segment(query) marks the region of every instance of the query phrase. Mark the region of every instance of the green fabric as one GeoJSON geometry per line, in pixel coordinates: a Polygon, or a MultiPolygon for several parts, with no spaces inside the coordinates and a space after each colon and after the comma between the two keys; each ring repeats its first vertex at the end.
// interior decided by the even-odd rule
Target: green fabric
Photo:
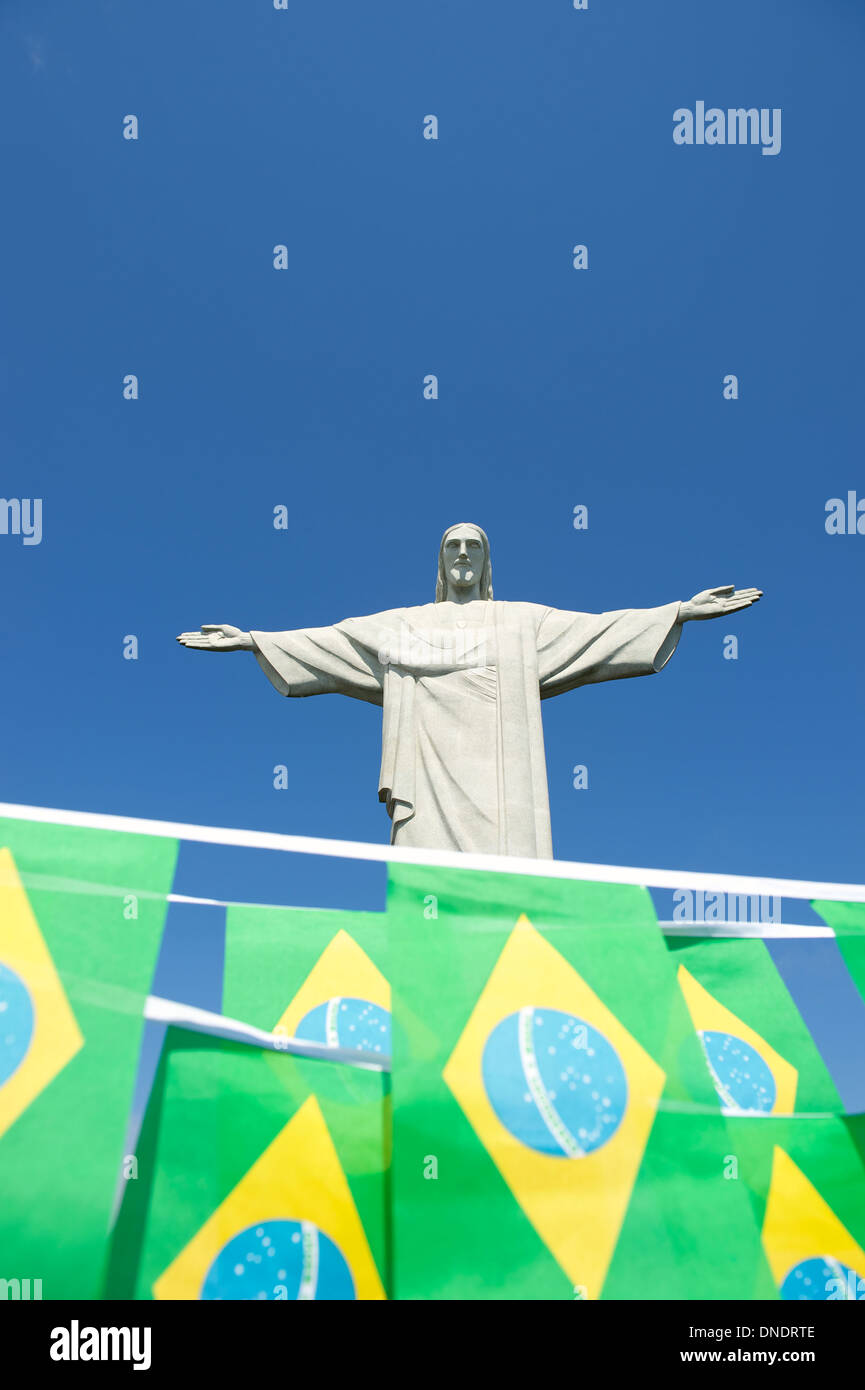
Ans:
{"type": "MultiPolygon", "coordinates": [[[[773,1147],[782,1122],[760,1114],[732,1121],[721,1116],[721,1102],[711,1089],[718,1116],[691,1111],[659,1114],[605,1290],[606,1296],[628,1298],[647,1297],[777,1299],[779,1293],[763,1252],[750,1237],[738,1249],[729,1242],[728,1212],[741,1212],[743,1194],[748,1196],[755,1233],[762,1229],[765,1199],[758,1196],[771,1168],[773,1147]],[[702,1249],[716,1241],[718,1250],[730,1254],[725,1293],[710,1294],[716,1273],[707,1270],[691,1234],[686,1211],[702,1197],[705,1226],[701,1233],[702,1249]],[[675,1267],[664,1281],[665,1293],[648,1292],[657,1288],[654,1230],[664,1228],[670,1252],[676,1251],[675,1267]],[[644,1205],[650,1215],[638,1227],[637,1218],[644,1205]]],[[[666,945],[677,974],[680,964],[716,1001],[768,1043],[796,1072],[795,1111],[807,1113],[833,1111],[840,1114],[843,1107],[829,1073],[762,940],[667,937],[666,945]]],[[[804,1134],[804,1121],[790,1121],[798,1135],[804,1134]]],[[[738,1027],[731,1019],[728,1029],[735,1034],[738,1027]]]]}
{"type": "Polygon", "coordinates": [[[861,995],[865,1000],[865,904],[859,903],[851,904],[821,900],[812,902],[812,907],[835,932],[838,945],[850,973],[861,995]]]}
{"type": "MultiPolygon", "coordinates": [[[[318,909],[289,909],[234,905],[227,911],[223,1013],[271,1031],[338,933],[345,933],[387,980],[387,929],[383,913],[318,909]]],[[[387,1271],[386,1188],[390,1155],[390,1077],[373,1081],[369,1074],[350,1067],[315,1062],[296,1064],[309,1092],[317,1096],[340,1153],[350,1188],[383,1280],[387,1271]],[[384,1112],[379,1114],[383,1095],[386,1099],[384,1112]]],[[[353,965],[333,992],[356,994],[353,965]]]]}
{"type": "MultiPolygon", "coordinates": [[[[0,844],[9,848],[84,1044],[32,1100],[0,1139],[0,1275],[42,1279],[43,1298],[96,1298],[122,1158],[142,1032],[144,1000],[150,988],[177,857],[177,841],[162,838],[0,819],[0,844]],[[137,895],[137,918],[123,916],[128,894],[137,895]]],[[[0,960],[9,941],[5,922],[0,923],[0,960]]]]}
{"type": "MultiPolygon", "coordinates": [[[[737,1180],[728,1184],[747,1189],[758,1228],[764,1230],[774,1164],[779,1148],[787,1155],[860,1249],[859,1257],[850,1265],[862,1281],[855,1295],[860,1301],[865,1295],[865,1116],[816,1117],[803,1115],[789,1118],[767,1118],[727,1117],[730,1157],[735,1160],[737,1180]]],[[[812,1196],[798,1194],[789,1214],[799,1250],[784,1261],[781,1270],[771,1283],[778,1298],[784,1276],[797,1260],[821,1257],[843,1258],[839,1249],[832,1247],[823,1230],[812,1239],[812,1196]]],[[[764,1242],[769,1253],[770,1240],[764,1242]]],[[[752,1296],[743,1291],[742,1297],[752,1296]]]]}
{"type": "Polygon", "coordinates": [[[697,1301],[711,1299],[765,1300],[777,1296],[759,1241],[759,1230],[745,1184],[728,1179],[732,1146],[723,1116],[694,1112],[658,1114],[604,1288],[604,1299],[697,1301]]]}
{"type": "Polygon", "coordinates": [[[667,946],[677,967],[681,964],[722,1005],[758,1034],[798,1072],[795,1111],[843,1113],[843,1104],[826,1066],[763,940],[757,939],[667,937],[667,946]]]}
{"type": "Polygon", "coordinates": [[[377,1072],[363,1071],[325,1062],[309,1062],[170,1028],[137,1148],[140,1180],[129,1186],[115,1231],[104,1297],[151,1299],[154,1285],[312,1094],[318,1097],[324,1119],[348,1183],[382,1282],[386,1282],[388,1251],[384,1122],[389,1078],[377,1072]]]}
{"type": "MultiPolygon", "coordinates": [[[[65,1017],[55,1070],[31,1049],[11,1075],[19,1099],[0,1083],[0,1277],[42,1281],[43,1298],[137,1298],[199,1296],[209,1265],[202,1254],[216,1213],[238,1210],[268,1154],[275,1155],[274,1221],[318,1219],[279,1189],[279,1175],[335,1158],[343,1215],[334,1215],[333,1238],[354,1271],[369,1261],[360,1296],[420,1299],[777,1299],[795,1260],[778,1252],[771,1219],[785,1172],[789,1189],[803,1192],[796,1259],[845,1260],[865,1280],[865,1117],[846,1117],[829,1073],[763,941],[663,937],[648,892],[639,888],[476,871],[390,865],[387,914],[238,906],[227,909],[223,1013],[267,1030],[336,1027],[340,1045],[357,1045],[358,1033],[339,1033],[338,1009],[347,1001],[365,1019],[362,1046],[382,1050],[393,990],[393,1075],[270,1052],[169,1027],[135,1152],[138,1172],[122,1185],[122,1206],[109,1238],[143,1028],[143,1004],[151,986],[178,849],[175,840],[0,819],[0,846],[8,847],[0,921],[0,966],[22,973],[21,940],[35,932],[54,967],[34,966],[31,991],[37,1019],[65,1017]],[[698,1031],[745,1029],[766,1047],[781,1096],[795,1075],[794,1117],[740,1116],[724,1112],[698,1031]],[[610,1046],[626,1080],[616,1126],[594,1146],[572,1120],[568,1094],[591,1076],[567,1080],[583,1052],[571,1025],[589,1023],[595,1049],[610,1046]],[[723,1025],[693,1019],[679,966],[706,992],[723,1025]],[[169,1292],[191,1251],[202,1263],[192,1295],[169,1292]],[[540,1026],[565,1027],[572,1028],[555,1064],[548,1061],[540,1026]],[[317,1135],[281,1167],[283,1148],[312,1125],[317,1135]],[[615,1182],[605,1177],[618,1134],[620,1167],[615,1182]],[[520,1085],[499,1106],[501,1078],[520,1085]],[[20,1083],[28,1065],[35,1080],[23,1101],[20,1083]],[[840,1234],[822,1236],[828,1210],[840,1234]]],[[[860,990],[865,997],[865,906],[817,902],[860,990]]]]}
{"type": "Polygon", "coordinates": [[[796,1163],[858,1241],[865,1245],[865,1116],[802,1116],[754,1119],[727,1115],[725,1122],[730,1138],[730,1153],[739,1159],[739,1179],[747,1185],[757,1221],[762,1228],[770,1185],[773,1153],[776,1146],[782,1147],[796,1163]]]}
{"type": "MultiPolygon", "coordinates": [[[[530,1221],[442,1074],[522,912],[537,932],[581,978],[665,1074],[661,1110],[650,1132],[603,1289],[603,1298],[727,1298],[772,1296],[747,1193],[721,1177],[730,1141],[648,892],[640,888],[391,864],[388,903],[395,1024],[393,1204],[396,1296],[400,1298],[523,1299],[574,1298],[581,1281],[568,1276],[547,1243],[530,1221]],[[743,1295],[742,1262],[751,1294],[743,1295]],[[436,1159],[437,1178],[424,1177],[436,1159]]],[[[567,1194],[562,1197],[562,1225],[574,1221],[567,1194]]],[[[571,1165],[576,1184],[584,1158],[555,1160],[571,1165]]],[[[546,1000],[526,996],[524,1005],[542,1005],[546,1000]]]]}
{"type": "Polygon", "coordinates": [[[285,908],[234,905],[227,908],[223,1002],[223,1013],[258,1027],[271,1030],[317,961],[339,931],[346,931],[386,977],[387,935],[383,913],[321,909],[285,908]]]}
{"type": "MultiPolygon", "coordinates": [[[[151,1298],[154,1282],[163,1274],[310,1096],[318,1101],[382,1282],[387,1287],[389,1267],[388,1190],[390,1076],[323,1061],[307,1061],[170,1029],[137,1149],[144,1182],[129,1185],[115,1236],[105,1296],[151,1298]]],[[[274,1030],[287,1008],[338,937],[382,972],[386,936],[382,914],[243,906],[227,909],[222,1013],[269,1031],[274,1030]]],[[[336,965],[324,979],[324,993],[349,993],[357,959],[350,957],[347,980],[336,965]]]]}

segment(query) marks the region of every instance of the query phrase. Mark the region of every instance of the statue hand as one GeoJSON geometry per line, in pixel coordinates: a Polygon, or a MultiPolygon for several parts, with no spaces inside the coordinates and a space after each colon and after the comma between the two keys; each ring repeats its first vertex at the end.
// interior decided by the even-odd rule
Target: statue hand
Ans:
{"type": "Polygon", "coordinates": [[[755,588],[737,590],[730,585],[702,591],[689,600],[680,604],[678,619],[679,623],[691,620],[705,620],[727,615],[756,603],[762,596],[762,591],[755,588]]]}
{"type": "Polygon", "coordinates": [[[186,647],[215,651],[253,650],[254,645],[248,632],[227,624],[220,625],[202,625],[201,630],[181,633],[176,640],[186,647]]]}

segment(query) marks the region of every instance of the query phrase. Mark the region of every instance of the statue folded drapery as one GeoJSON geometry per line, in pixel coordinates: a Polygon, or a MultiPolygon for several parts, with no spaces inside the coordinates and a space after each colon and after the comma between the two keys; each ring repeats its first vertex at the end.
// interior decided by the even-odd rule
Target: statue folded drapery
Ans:
{"type": "Polygon", "coordinates": [[[250,633],[259,664],[280,694],[296,697],[335,692],[383,706],[382,759],[378,793],[392,820],[392,843],[405,846],[551,858],[552,847],[540,701],[587,683],[651,674],[667,663],[679,640],[678,602],[651,609],[628,609],[596,615],[564,611],[530,603],[477,600],[464,604],[441,602],[348,619],[329,627],[295,631],[250,633]]]}

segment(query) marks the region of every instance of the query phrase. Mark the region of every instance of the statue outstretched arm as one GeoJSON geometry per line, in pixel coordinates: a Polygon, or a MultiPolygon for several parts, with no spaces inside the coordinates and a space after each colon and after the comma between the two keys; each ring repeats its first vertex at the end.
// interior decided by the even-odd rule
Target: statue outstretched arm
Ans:
{"type": "Polygon", "coordinates": [[[375,654],[342,630],[343,625],[278,632],[245,631],[227,624],[201,626],[201,630],[181,633],[176,640],[183,646],[206,651],[251,651],[273,687],[283,696],[303,697],[317,694],[338,693],[381,705],[383,696],[383,668],[375,654]]]}
{"type": "MultiPolygon", "coordinates": [[[[206,651],[251,651],[273,687],[283,696],[303,697],[317,694],[338,693],[381,705],[383,697],[383,668],[375,654],[341,628],[353,625],[348,623],[324,627],[275,632],[245,631],[227,624],[201,626],[201,630],[181,633],[176,640],[183,646],[206,651]]],[[[373,634],[379,633],[380,620],[375,616],[373,634]]]]}
{"type": "Polygon", "coordinates": [[[674,601],[656,608],[620,610],[599,614],[587,614],[554,609],[545,610],[537,632],[540,691],[542,698],[568,691],[580,685],[655,673],[664,667],[675,650],[685,622],[727,616],[752,605],[762,597],[762,591],[752,588],[738,590],[730,585],[702,591],[686,602],[674,601]]]}

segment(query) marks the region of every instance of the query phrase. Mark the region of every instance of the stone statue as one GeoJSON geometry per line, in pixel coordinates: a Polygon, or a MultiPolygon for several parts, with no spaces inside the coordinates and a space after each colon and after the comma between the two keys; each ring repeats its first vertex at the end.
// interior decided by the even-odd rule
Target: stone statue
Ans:
{"type": "Polygon", "coordinates": [[[391,841],[394,845],[542,858],[553,857],[540,702],[585,684],[655,673],[665,665],[677,646],[683,622],[726,616],[759,600],[762,591],[724,586],[699,592],[691,601],[588,615],[530,603],[493,600],[489,539],[480,527],[462,522],[447,529],[440,545],[435,602],[341,621],[332,626],[281,632],[242,631],[229,625],[209,625],[177,637],[184,646],[211,652],[249,650],[278,692],[294,698],[334,692],[383,706],[383,741],[379,793],[392,821],[391,841]]]}

